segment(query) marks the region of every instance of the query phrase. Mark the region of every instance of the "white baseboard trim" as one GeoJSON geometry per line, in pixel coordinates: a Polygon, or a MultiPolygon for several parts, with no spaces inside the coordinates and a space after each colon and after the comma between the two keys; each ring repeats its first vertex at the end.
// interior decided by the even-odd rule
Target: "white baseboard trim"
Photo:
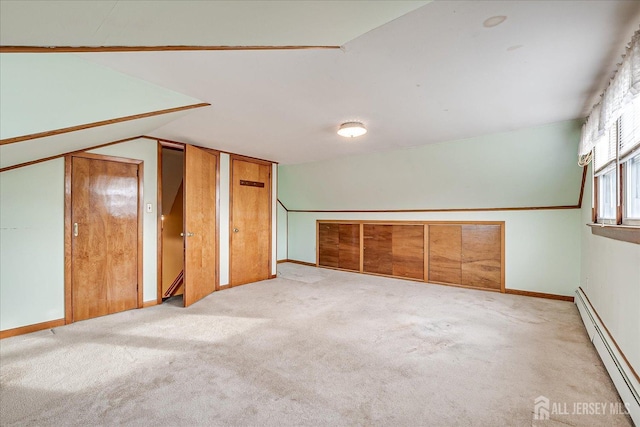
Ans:
{"type": "Polygon", "coordinates": [[[583,290],[580,287],[576,292],[575,303],[580,313],[589,337],[603,362],[622,400],[625,404],[630,415],[635,424],[640,426],[640,384],[631,367],[602,322],[587,297],[583,290]]]}

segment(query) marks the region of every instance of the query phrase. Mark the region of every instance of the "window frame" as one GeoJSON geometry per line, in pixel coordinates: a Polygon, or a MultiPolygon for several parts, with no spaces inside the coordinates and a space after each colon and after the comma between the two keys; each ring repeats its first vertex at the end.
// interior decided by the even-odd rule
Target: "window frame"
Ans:
{"type": "MultiPolygon", "coordinates": [[[[611,227],[640,228],[640,218],[628,218],[628,206],[629,202],[628,197],[629,192],[627,187],[630,186],[628,172],[628,162],[640,154],[640,142],[626,153],[623,158],[620,158],[620,147],[622,135],[622,119],[623,115],[621,115],[612,127],[610,131],[615,131],[615,156],[604,164],[596,171],[595,168],[596,164],[595,155],[596,150],[594,146],[594,158],[592,162],[593,189],[592,220],[593,224],[603,227],[611,227]],[[615,218],[605,218],[600,216],[601,206],[603,199],[601,192],[602,179],[601,177],[611,172],[611,165],[614,165],[615,172],[613,176],[615,180],[615,199],[614,204],[615,218]]],[[[611,139],[609,136],[607,144],[611,144],[611,139]]]]}
{"type": "MultiPolygon", "coordinates": [[[[622,211],[621,214],[621,224],[623,225],[640,226],[640,217],[629,217],[629,207],[630,203],[629,199],[629,195],[631,191],[630,178],[630,169],[628,164],[638,156],[640,162],[640,145],[633,149],[628,153],[626,153],[624,159],[620,164],[620,180],[621,182],[620,197],[622,201],[621,206],[622,211]]],[[[635,190],[640,192],[640,189],[635,190]]]]}

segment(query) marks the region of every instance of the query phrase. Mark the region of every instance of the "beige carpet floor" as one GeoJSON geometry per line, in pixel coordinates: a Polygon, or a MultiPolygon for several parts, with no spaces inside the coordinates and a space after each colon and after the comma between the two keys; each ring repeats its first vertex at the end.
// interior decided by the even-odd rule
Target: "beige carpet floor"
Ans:
{"type": "Polygon", "coordinates": [[[542,395],[572,411],[574,403],[619,403],[619,398],[587,336],[575,306],[571,303],[478,291],[327,270],[291,264],[279,264],[279,278],[217,292],[187,309],[169,303],[81,322],[0,341],[0,424],[69,426],[108,425],[192,426],[201,425],[293,426],[354,425],[404,426],[631,425],[626,415],[552,414],[549,421],[534,421],[534,398],[542,395]]]}

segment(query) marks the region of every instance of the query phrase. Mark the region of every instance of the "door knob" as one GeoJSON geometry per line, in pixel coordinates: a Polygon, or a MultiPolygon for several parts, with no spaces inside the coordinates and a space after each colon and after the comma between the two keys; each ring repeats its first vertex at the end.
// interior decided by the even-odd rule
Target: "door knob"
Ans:
{"type": "Polygon", "coordinates": [[[239,229],[238,228],[234,228],[233,231],[234,233],[238,233],[239,231],[239,229]]]}
{"type": "Polygon", "coordinates": [[[78,235],[78,224],[77,222],[73,224],[73,233],[74,237],[77,237],[78,235]]]}
{"type": "MultiPolygon", "coordinates": [[[[190,237],[194,236],[194,233],[190,232],[187,232],[186,235],[186,237],[190,237]]],[[[180,236],[184,237],[185,235],[185,233],[180,233],[180,236]]]]}

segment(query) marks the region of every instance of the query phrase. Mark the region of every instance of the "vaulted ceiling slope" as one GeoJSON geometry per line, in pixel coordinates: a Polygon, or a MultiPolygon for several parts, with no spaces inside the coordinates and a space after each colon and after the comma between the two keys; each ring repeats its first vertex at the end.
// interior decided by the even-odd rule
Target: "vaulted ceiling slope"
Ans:
{"type": "MultiPolygon", "coordinates": [[[[462,139],[584,117],[614,69],[640,19],[640,1],[436,1],[414,9],[425,2],[154,2],[159,12],[146,16],[143,2],[1,2],[0,44],[88,45],[197,44],[224,45],[268,45],[342,44],[342,49],[117,52],[83,53],[70,57],[78,63],[69,69],[75,80],[67,79],[67,90],[56,91],[57,82],[15,89],[5,104],[5,90],[17,77],[3,78],[2,109],[14,115],[8,130],[26,121],[51,130],[50,111],[78,122],[95,109],[113,105],[116,118],[126,115],[130,106],[150,102],[146,95],[106,85],[102,94],[87,102],[87,94],[102,84],[87,84],[82,67],[102,65],[184,98],[212,104],[144,132],[152,135],[291,164],[462,139]],[[338,124],[351,120],[363,120],[370,133],[351,142],[335,135],[338,124]],[[162,21],[170,15],[176,18],[175,26],[162,21]],[[204,9],[211,3],[218,5],[215,13],[204,9]],[[43,100],[47,108],[28,109],[43,100]],[[265,13],[270,4],[281,13],[265,13]],[[161,35],[163,40],[144,38],[161,35]]],[[[25,148],[17,158],[45,157],[39,145],[22,143],[25,148]]],[[[103,127],[103,143],[113,139],[112,125],[103,127]]],[[[34,61],[55,61],[59,54],[39,54],[34,61]]],[[[42,64],[41,71],[45,78],[52,66],[42,64]]],[[[32,67],[24,75],[31,76],[39,67],[32,67]]],[[[142,129],[131,129],[131,136],[137,136],[142,129]]]]}
{"type": "Polygon", "coordinates": [[[370,1],[190,1],[181,0],[141,1],[94,0],[88,1],[11,1],[3,0],[0,4],[0,37],[2,45],[33,46],[167,46],[185,45],[204,46],[276,46],[298,45],[339,46],[368,31],[392,20],[427,3],[423,0],[417,1],[388,0],[370,1]]]}
{"type": "Polygon", "coordinates": [[[156,113],[202,104],[200,100],[132,77],[72,55],[60,54],[0,54],[0,141],[0,164],[4,167],[47,157],[149,132],[183,115],[178,112],[161,114],[156,113]],[[114,120],[131,116],[141,116],[138,120],[127,121],[125,125],[113,125],[97,127],[91,132],[81,131],[10,143],[28,135],[45,134],[98,122],[114,120]],[[153,120],[142,119],[153,113],[153,120]]]}
{"type": "Polygon", "coordinates": [[[341,50],[194,52],[95,53],[81,55],[87,59],[211,103],[213,107],[199,110],[153,132],[154,136],[180,140],[291,164],[473,137],[584,117],[605,85],[640,20],[640,1],[435,1],[346,43],[341,50]],[[370,131],[366,136],[348,142],[335,134],[338,124],[350,120],[362,120],[370,131]],[[488,19],[499,15],[507,18],[495,27],[488,19]]]}

